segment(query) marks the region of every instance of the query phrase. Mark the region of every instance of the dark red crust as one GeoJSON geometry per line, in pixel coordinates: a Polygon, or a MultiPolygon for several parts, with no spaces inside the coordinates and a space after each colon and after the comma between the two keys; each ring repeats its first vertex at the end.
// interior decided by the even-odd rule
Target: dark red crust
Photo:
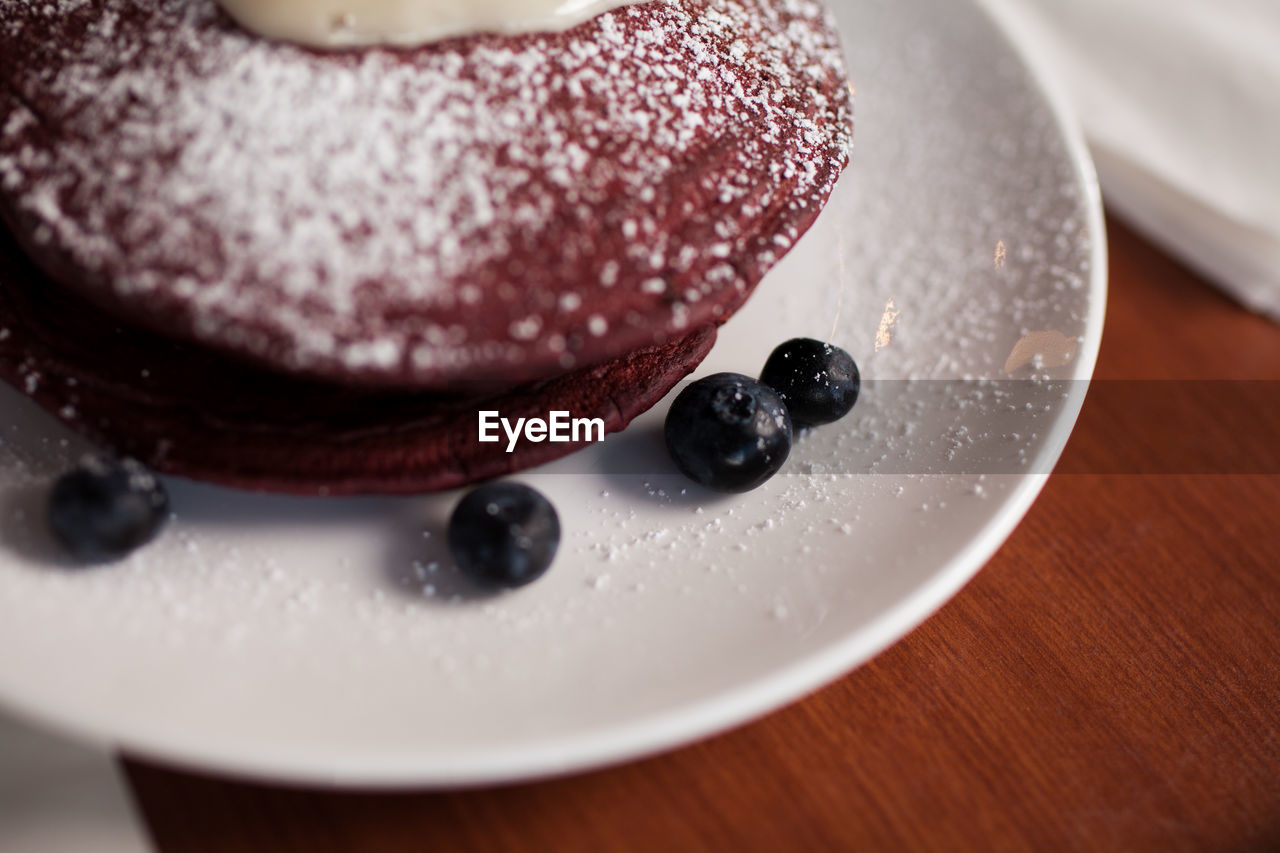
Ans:
{"type": "Polygon", "coordinates": [[[460,391],[546,378],[724,321],[817,216],[848,156],[852,107],[837,40],[822,6],[811,0],[679,0],[630,6],[564,33],[455,39],[410,51],[319,54],[246,37],[206,0],[96,0],[71,9],[30,0],[0,0],[0,213],[38,264],[58,282],[129,321],[238,354],[273,368],[357,384],[460,391]],[[336,281],[383,249],[388,234],[433,205],[446,235],[404,248],[403,258],[357,278],[343,301],[304,281],[314,266],[336,281]],[[319,172],[333,152],[382,135],[397,142],[381,184],[353,166],[360,192],[318,180],[274,180],[319,172]],[[340,240],[317,239],[321,254],[336,245],[350,248],[335,269],[325,269],[291,238],[316,231],[375,190],[392,199],[384,211],[347,225],[340,240]],[[424,153],[399,140],[427,140],[446,106],[466,113],[453,148],[424,153]],[[461,257],[424,297],[412,263],[461,257]],[[391,94],[403,111],[360,113],[400,71],[408,82],[391,94]],[[439,200],[474,181],[487,214],[439,200]],[[225,158],[209,141],[225,137],[261,146],[225,158]],[[430,116],[415,115],[414,108],[450,86],[460,87],[430,116]],[[354,130],[342,145],[309,144],[349,124],[354,130]],[[367,360],[370,347],[393,343],[389,361],[367,360]],[[343,88],[355,88],[348,104],[323,112],[343,88]],[[312,348],[317,332],[338,349],[329,354],[312,348]],[[181,121],[204,108],[210,121],[189,127],[181,121]],[[569,142],[581,154],[576,166],[562,163],[569,142]],[[239,99],[235,81],[241,72],[252,79],[239,99]],[[441,170],[416,183],[413,177],[439,161],[441,170]],[[545,214],[522,221],[519,211],[545,208],[545,214]],[[546,80],[530,93],[525,77],[546,80]],[[288,187],[308,187],[300,200],[288,187]]]}
{"type": "Polygon", "coordinates": [[[600,365],[488,397],[409,393],[369,393],[264,371],[197,346],[173,342],[154,334],[118,325],[79,298],[55,286],[29,263],[7,233],[0,230],[0,378],[23,391],[70,427],[120,454],[134,456],[160,471],[230,486],[263,491],[317,495],[418,493],[453,488],[537,465],[578,449],[582,445],[523,442],[509,455],[504,444],[478,443],[478,409],[498,409],[504,417],[546,417],[551,410],[568,410],[576,417],[603,417],[608,432],[620,430],[659,399],[706,356],[716,336],[713,328],[700,329],[662,347],[649,347],[600,365]]]}

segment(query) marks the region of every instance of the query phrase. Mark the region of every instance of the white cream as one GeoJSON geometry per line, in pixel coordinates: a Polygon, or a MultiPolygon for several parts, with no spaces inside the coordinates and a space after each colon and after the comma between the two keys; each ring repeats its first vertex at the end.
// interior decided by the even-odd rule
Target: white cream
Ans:
{"type": "Polygon", "coordinates": [[[452,36],[481,32],[515,33],[567,29],[598,14],[636,0],[218,0],[224,9],[245,28],[265,37],[330,48],[380,44],[413,45],[452,36]]]}

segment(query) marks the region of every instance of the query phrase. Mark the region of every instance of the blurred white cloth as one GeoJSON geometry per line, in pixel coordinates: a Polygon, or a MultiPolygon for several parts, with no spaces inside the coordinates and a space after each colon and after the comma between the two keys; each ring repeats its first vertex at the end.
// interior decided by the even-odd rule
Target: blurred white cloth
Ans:
{"type": "Polygon", "coordinates": [[[120,770],[113,756],[100,749],[74,744],[34,729],[0,712],[0,850],[8,853],[147,853],[151,849],[139,820],[132,807],[120,770]]]}
{"type": "Polygon", "coordinates": [[[1108,206],[1250,307],[1280,320],[1280,0],[987,0],[992,9],[1026,50],[1063,84],[1085,128],[1108,206]]]}

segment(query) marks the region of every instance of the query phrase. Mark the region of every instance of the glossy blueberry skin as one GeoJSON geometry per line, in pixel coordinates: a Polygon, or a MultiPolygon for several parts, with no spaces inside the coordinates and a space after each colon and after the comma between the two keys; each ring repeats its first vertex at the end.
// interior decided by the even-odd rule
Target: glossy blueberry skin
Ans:
{"type": "Polygon", "coordinates": [[[744,492],[756,488],[776,473],[787,459],[792,443],[792,422],[786,406],[773,390],[750,377],[732,373],[719,373],[692,383],[679,394],[668,412],[664,430],[667,447],[674,462],[685,475],[704,486],[724,492],[744,492]]]}
{"type": "Polygon", "coordinates": [[[448,525],[448,543],[456,564],[466,575],[484,586],[512,588],[525,585],[539,578],[552,563],[560,542],[561,528],[557,513],[551,503],[539,492],[523,484],[512,482],[493,482],[478,487],[464,497],[455,508],[448,525]]]}
{"type": "Polygon", "coordinates": [[[169,515],[169,499],[161,482],[135,459],[116,460],[98,456],[87,456],[73,469],[60,477],[53,486],[48,499],[47,516],[51,532],[56,540],[71,556],[84,563],[102,563],[120,559],[153,539],[165,524],[169,515]]]}
{"type": "Polygon", "coordinates": [[[814,339],[796,338],[779,345],[767,359],[759,380],[774,389],[785,402],[797,427],[815,426],[834,422],[848,413],[856,403],[860,389],[860,373],[852,357],[843,349],[814,339]]]}

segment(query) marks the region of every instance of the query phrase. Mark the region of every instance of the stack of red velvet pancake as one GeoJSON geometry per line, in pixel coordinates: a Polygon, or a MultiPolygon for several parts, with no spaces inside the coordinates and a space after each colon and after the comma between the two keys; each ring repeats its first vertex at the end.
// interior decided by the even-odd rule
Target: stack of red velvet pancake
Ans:
{"type": "Polygon", "coordinates": [[[477,412],[491,409],[512,420],[563,411],[619,429],[661,397],[705,356],[722,324],[817,216],[848,156],[852,101],[830,17],[811,0],[670,0],[628,6],[561,33],[456,38],[416,48],[321,52],[264,40],[239,29],[211,0],[0,1],[0,376],[100,444],[161,470],[236,486],[302,493],[405,492],[448,488],[533,465],[574,449],[574,444],[478,442],[477,412]]]}

